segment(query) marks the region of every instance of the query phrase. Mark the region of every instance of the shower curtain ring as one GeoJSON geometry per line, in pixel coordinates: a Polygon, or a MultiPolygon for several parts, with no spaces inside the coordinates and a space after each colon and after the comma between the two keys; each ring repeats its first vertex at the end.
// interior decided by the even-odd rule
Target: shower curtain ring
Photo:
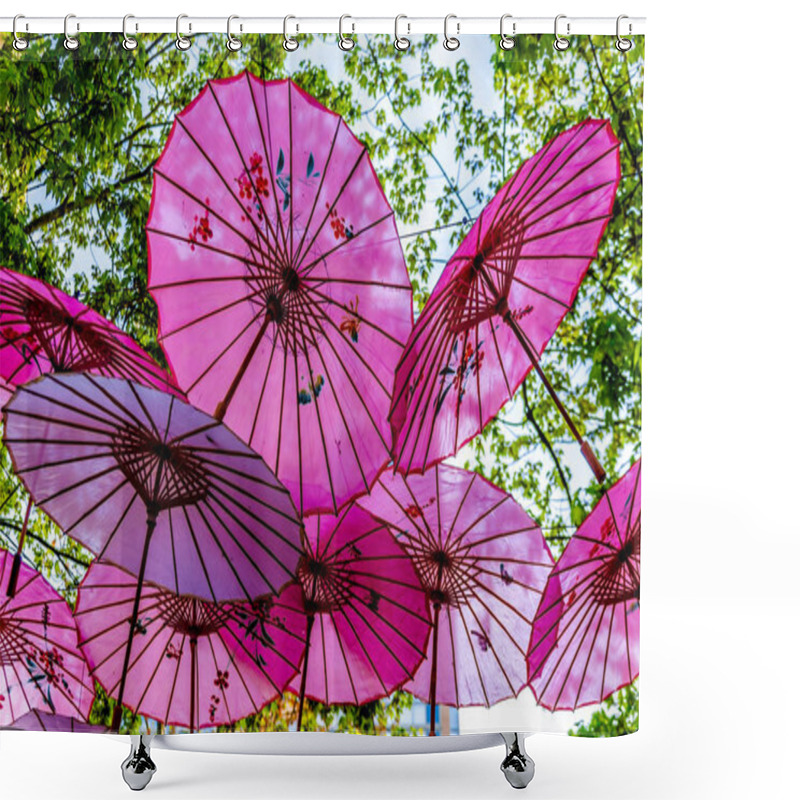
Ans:
{"type": "MultiPolygon", "coordinates": [[[[123,37],[122,46],[126,51],[130,51],[135,50],[138,44],[136,39],[128,35],[127,28],[128,20],[136,18],[132,14],[128,14],[123,17],[122,28],[122,33],[123,37]]],[[[138,30],[138,24],[135,25],[135,30],[138,30]]]]}
{"type": "MultiPolygon", "coordinates": [[[[76,14],[67,14],[64,19],[64,47],[69,51],[73,51],[77,49],[79,45],[79,42],[77,38],[71,36],[68,31],[69,20],[76,18],[76,14]]],[[[76,34],[79,30],[79,24],[76,23],[76,34]]]]}
{"type": "MultiPolygon", "coordinates": [[[[561,52],[567,49],[570,45],[570,41],[559,34],[559,20],[567,18],[568,15],[560,14],[555,17],[554,30],[555,40],[553,45],[556,50],[561,52]]],[[[566,33],[570,35],[570,24],[568,20],[566,24],[566,33]]]]}
{"type": "Polygon", "coordinates": [[[516,34],[516,23],[512,21],[512,37],[505,36],[504,28],[505,20],[512,19],[512,14],[503,14],[500,20],[500,47],[504,50],[511,50],[515,45],[515,39],[513,38],[516,34]]]}
{"type": "MultiPolygon", "coordinates": [[[[284,18],[283,33],[284,38],[283,47],[287,52],[294,52],[299,46],[299,42],[288,34],[288,24],[290,20],[294,20],[296,19],[293,15],[288,15],[284,18]]],[[[296,24],[296,30],[299,28],[296,24]]]]}
{"type": "MultiPolygon", "coordinates": [[[[178,50],[185,51],[189,49],[191,45],[191,39],[185,36],[181,32],[181,20],[188,18],[188,14],[179,14],[176,19],[176,38],[175,45],[178,50]]],[[[191,23],[189,26],[189,30],[191,33],[191,23]]]]}
{"type": "MultiPolygon", "coordinates": [[[[394,45],[395,49],[402,52],[408,50],[411,44],[410,40],[408,38],[399,36],[399,23],[401,19],[407,19],[407,15],[398,15],[395,19],[395,36],[394,45]]],[[[410,23],[406,23],[407,31],[410,35],[410,23]]]]}
{"type": "MultiPolygon", "coordinates": [[[[632,40],[628,38],[623,38],[621,35],[621,21],[625,19],[630,19],[625,15],[621,15],[617,18],[616,31],[616,35],[617,39],[615,45],[620,52],[627,52],[632,48],[633,44],[632,40]]],[[[632,26],[630,22],[628,24],[628,34],[632,34],[632,26]]]]}
{"type": "MultiPolygon", "coordinates": [[[[345,14],[340,17],[339,24],[339,47],[344,51],[351,51],[355,45],[354,40],[349,36],[345,36],[343,32],[343,25],[345,20],[352,20],[352,16],[345,14]]],[[[351,22],[351,31],[354,33],[355,28],[354,23],[351,22]]]]}
{"type": "MultiPolygon", "coordinates": [[[[449,51],[454,51],[458,49],[460,45],[460,40],[455,36],[451,37],[449,34],[449,21],[458,17],[454,14],[448,14],[444,20],[444,34],[443,47],[449,51]]],[[[456,21],[456,34],[460,34],[460,22],[456,21]]]]}
{"type": "MultiPolygon", "coordinates": [[[[18,20],[25,19],[24,15],[18,14],[13,19],[12,29],[13,35],[13,48],[18,51],[23,51],[28,47],[29,43],[28,39],[20,37],[17,31],[18,20]]],[[[26,32],[28,26],[26,22],[26,32]]]]}
{"type": "MultiPolygon", "coordinates": [[[[227,27],[227,39],[226,46],[229,51],[236,52],[242,48],[242,44],[241,40],[233,36],[232,31],[232,21],[240,18],[235,15],[228,16],[227,27]]],[[[241,31],[241,25],[240,27],[240,33],[241,31]]]]}

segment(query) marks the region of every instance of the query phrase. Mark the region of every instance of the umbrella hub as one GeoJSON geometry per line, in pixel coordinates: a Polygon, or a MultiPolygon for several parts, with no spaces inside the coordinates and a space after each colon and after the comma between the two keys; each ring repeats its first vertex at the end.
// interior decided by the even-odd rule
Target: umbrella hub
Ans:
{"type": "Polygon", "coordinates": [[[212,603],[169,593],[163,593],[160,598],[158,603],[161,619],[176,632],[195,640],[213,634],[223,627],[225,620],[225,615],[219,607],[212,603]]]}
{"type": "Polygon", "coordinates": [[[348,601],[349,592],[335,564],[313,556],[302,555],[298,568],[298,578],[303,589],[304,601],[304,608],[307,615],[332,612],[344,606],[348,601]]]}
{"type": "Polygon", "coordinates": [[[613,605],[639,599],[640,591],[640,516],[632,527],[631,534],[618,550],[607,558],[599,569],[593,588],[593,594],[596,601],[602,605],[613,605]]]}
{"type": "Polygon", "coordinates": [[[15,663],[24,662],[28,654],[26,643],[22,629],[10,616],[0,614],[0,667],[11,666],[15,663]]]}
{"type": "Polygon", "coordinates": [[[62,309],[39,298],[31,298],[26,302],[25,314],[38,349],[44,352],[56,372],[67,371],[87,371],[100,369],[111,361],[111,356],[109,348],[103,337],[90,325],[72,316],[62,309]]]}
{"type": "Polygon", "coordinates": [[[457,557],[441,548],[437,548],[429,551],[420,558],[416,559],[422,582],[429,600],[434,607],[451,606],[457,606],[468,601],[467,575],[464,570],[464,566],[457,557]]]}
{"type": "Polygon", "coordinates": [[[111,449],[123,473],[145,503],[154,512],[197,503],[205,498],[209,489],[209,481],[203,461],[192,448],[182,444],[166,442],[158,438],[150,431],[130,425],[123,425],[111,436],[111,449]]]}

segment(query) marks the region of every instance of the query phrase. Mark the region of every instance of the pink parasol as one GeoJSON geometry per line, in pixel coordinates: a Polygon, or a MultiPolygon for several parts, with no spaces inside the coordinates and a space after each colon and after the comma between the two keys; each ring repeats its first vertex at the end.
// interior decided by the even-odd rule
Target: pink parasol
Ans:
{"type": "Polygon", "coordinates": [[[18,590],[13,598],[7,597],[4,590],[11,570],[12,558],[6,551],[0,551],[0,609],[0,727],[10,727],[34,709],[84,719],[88,716],[94,697],[94,689],[87,665],[78,647],[77,633],[69,606],[39,573],[24,564],[20,568],[18,590]]]}
{"type": "Polygon", "coordinates": [[[410,336],[398,366],[391,412],[396,469],[404,473],[421,471],[451,455],[478,434],[512,396],[533,367],[537,371],[600,482],[605,473],[547,379],[539,363],[548,342],[576,299],[578,288],[598,250],[599,241],[609,220],[620,175],[618,142],[608,123],[591,119],[560,134],[524,164],[488,204],[447,265],[410,336]]]}
{"type": "Polygon", "coordinates": [[[172,392],[179,392],[173,379],[131,338],[94,310],[49,284],[6,268],[0,268],[0,379],[12,389],[50,372],[90,372],[111,377],[127,377],[141,384],[172,392]]]}
{"type": "MultiPolygon", "coordinates": [[[[253,714],[281,694],[298,669],[304,651],[306,620],[300,606],[299,587],[291,584],[284,592],[287,604],[278,603],[270,595],[250,603],[217,605],[174,593],[145,582],[136,620],[136,630],[127,676],[126,704],[135,712],[166,724],[183,726],[193,731],[206,727],[231,723],[253,714]]],[[[94,676],[112,697],[117,694],[123,673],[123,657],[137,589],[136,579],[114,566],[94,561],[81,584],[75,614],[81,645],[94,676]]]]}
{"type": "Polygon", "coordinates": [[[306,518],[306,552],[299,563],[298,578],[302,587],[303,609],[308,619],[306,634],[307,648],[301,674],[293,679],[289,689],[299,696],[298,726],[301,730],[304,700],[306,696],[324,703],[362,704],[388,695],[412,677],[424,657],[430,626],[426,600],[413,564],[387,527],[359,507],[352,505],[338,516],[324,515],[306,518]]]}
{"type": "Polygon", "coordinates": [[[638,461],[601,499],[570,540],[554,568],[535,619],[529,648],[528,665],[531,686],[540,704],[551,710],[569,710],[600,702],[635,679],[639,670],[639,617],[641,506],[641,461],[638,461]]]}
{"type": "Polygon", "coordinates": [[[301,513],[336,512],[350,499],[367,491],[389,459],[391,434],[388,418],[395,369],[412,324],[412,293],[393,214],[375,174],[366,150],[340,118],[288,80],[265,83],[246,72],[226,80],[212,81],[177,118],[165,149],[156,166],[148,236],[150,265],[149,288],[158,303],[161,341],[172,367],[193,403],[222,420],[263,457],[290,491],[301,513]]]}
{"type": "Polygon", "coordinates": [[[415,562],[432,611],[433,627],[427,658],[407,688],[419,698],[431,704],[431,736],[435,731],[435,707],[437,702],[452,706],[489,705],[516,695],[527,682],[524,642],[529,638],[530,624],[554,561],[540,529],[512,497],[476,474],[452,466],[438,465],[422,475],[403,476],[384,473],[370,496],[357,501],[376,517],[388,523],[415,562]]]}
{"type": "MultiPolygon", "coordinates": [[[[176,592],[218,602],[251,599],[280,590],[293,576],[300,554],[300,526],[289,495],[261,459],[222,424],[170,394],[123,380],[80,374],[52,374],[19,388],[4,410],[5,438],[16,472],[36,502],[62,529],[100,557],[137,575],[139,589],[145,580],[176,592]],[[154,557],[147,559],[152,546],[154,557]]],[[[120,691],[121,705],[138,604],[135,600],[120,691]]]]}
{"type": "Polygon", "coordinates": [[[33,709],[5,728],[9,730],[40,731],[66,733],[106,733],[110,730],[103,726],[90,724],[84,720],[80,720],[73,717],[47,712],[37,709],[33,709]]]}
{"type": "MultiPolygon", "coordinates": [[[[50,372],[88,372],[115,377],[126,377],[148,386],[175,393],[180,393],[171,376],[164,370],[132,339],[95,311],[51,285],[29,276],[0,267],[0,406],[4,406],[16,387],[50,372]]],[[[14,595],[32,505],[30,497],[24,515],[11,576],[7,586],[8,597],[14,595]]]]}

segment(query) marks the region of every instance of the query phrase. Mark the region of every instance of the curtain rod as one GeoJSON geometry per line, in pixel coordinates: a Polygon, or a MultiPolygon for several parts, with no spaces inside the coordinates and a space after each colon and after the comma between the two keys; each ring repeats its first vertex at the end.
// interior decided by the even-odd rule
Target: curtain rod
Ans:
{"type": "MultiPolygon", "coordinates": [[[[563,35],[598,34],[615,35],[617,30],[617,17],[570,17],[564,14],[559,21],[559,32],[563,35]]],[[[73,36],[83,33],[111,32],[122,33],[122,17],[92,17],[75,15],[69,18],[69,33],[73,36]]],[[[457,35],[500,34],[500,15],[496,17],[456,17],[451,19],[449,31],[457,35]]],[[[555,17],[521,17],[507,16],[504,25],[505,34],[510,36],[522,34],[553,34],[555,17]]],[[[242,17],[236,17],[231,30],[236,34],[282,34],[284,30],[284,17],[242,17]]],[[[340,33],[340,17],[308,17],[299,15],[291,19],[289,30],[292,35],[307,33],[340,33]]],[[[395,34],[395,17],[348,17],[344,23],[344,29],[347,34],[370,33],[395,34]]],[[[181,30],[184,35],[204,33],[226,33],[228,29],[228,17],[207,17],[187,15],[181,19],[181,30]]],[[[176,17],[134,17],[128,19],[127,30],[130,35],[138,33],[176,33],[176,17]]],[[[19,17],[17,24],[17,33],[64,34],[65,17],[19,17]]],[[[407,16],[399,23],[402,35],[444,33],[444,17],[423,17],[407,16]]],[[[642,17],[628,17],[623,21],[622,35],[631,36],[644,34],[646,18],[642,17]]],[[[12,32],[14,16],[1,16],[0,21],[0,32],[12,32]]]]}

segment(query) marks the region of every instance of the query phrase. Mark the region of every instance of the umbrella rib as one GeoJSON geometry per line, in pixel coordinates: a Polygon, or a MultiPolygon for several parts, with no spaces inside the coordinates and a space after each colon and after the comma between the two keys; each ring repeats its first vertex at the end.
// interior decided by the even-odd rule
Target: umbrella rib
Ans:
{"type": "Polygon", "coordinates": [[[458,547],[468,534],[475,529],[475,527],[485,520],[488,516],[494,513],[500,506],[508,501],[514,499],[509,495],[502,492],[501,498],[481,514],[474,518],[470,524],[465,528],[453,542],[454,547],[458,547]]]}
{"type": "MultiPolygon", "coordinates": [[[[284,415],[285,411],[288,362],[288,340],[284,340],[283,374],[281,384],[280,414],[279,419],[275,462],[275,466],[274,470],[277,476],[279,471],[281,451],[282,438],[284,415]]],[[[301,506],[300,512],[302,515],[302,486],[299,487],[301,506]]],[[[299,386],[295,386],[296,394],[299,393],[299,386]]]]}
{"type": "MultiPolygon", "coordinates": [[[[351,309],[340,302],[326,295],[318,289],[306,285],[304,288],[306,293],[315,295],[323,302],[336,308],[346,313],[351,313],[351,309]]],[[[359,319],[361,323],[370,329],[378,333],[400,348],[404,347],[404,343],[387,333],[385,329],[378,324],[371,321],[365,317],[359,314],[359,319]]],[[[338,328],[328,314],[323,311],[321,302],[318,301],[313,304],[315,308],[323,312],[330,324],[338,328]]],[[[355,282],[364,285],[370,285],[369,283],[361,282],[355,282]]]]}
{"type": "MultiPolygon", "coordinates": [[[[592,616],[586,624],[586,630],[591,625],[598,608],[587,599],[582,605],[583,616],[577,622],[569,640],[565,645],[555,664],[551,668],[550,675],[541,691],[542,697],[546,694],[552,681],[556,677],[556,672],[569,651],[576,636],[581,632],[584,622],[591,611],[592,616]]],[[[565,626],[564,630],[557,633],[555,642],[546,656],[545,667],[550,663],[550,657],[558,648],[565,633],[577,619],[577,609],[565,626]]],[[[556,698],[552,705],[552,710],[557,710],[559,700],[571,671],[571,665],[567,670],[567,674],[556,698]]],[[[579,651],[579,647],[573,658],[573,665],[579,651]]]]}
{"type": "MultiPolygon", "coordinates": [[[[121,527],[123,522],[138,498],[137,494],[134,490],[131,494],[130,499],[123,512],[120,516],[110,535],[106,540],[97,557],[99,559],[103,558],[111,543],[121,527]]],[[[127,481],[122,481],[116,488],[116,489],[105,497],[102,502],[106,502],[120,489],[127,485],[127,481]]],[[[69,530],[73,530],[79,524],[96,510],[96,506],[92,509],[86,515],[71,526],[69,530]]],[[[64,532],[69,533],[66,529],[64,532]]]]}
{"type": "Polygon", "coordinates": [[[326,615],[331,621],[336,639],[339,645],[340,650],[342,654],[342,658],[351,688],[354,702],[358,706],[358,693],[349,663],[348,654],[345,648],[336,618],[337,614],[332,613],[326,615]]]}
{"type": "MultiPolygon", "coordinates": [[[[253,417],[252,423],[247,441],[248,445],[252,445],[252,441],[255,434],[256,428],[261,412],[262,404],[265,396],[266,386],[272,373],[272,366],[277,349],[278,337],[277,332],[272,338],[272,346],[270,352],[270,356],[264,374],[264,379],[261,388],[253,417]]],[[[287,354],[284,350],[284,360],[287,354]]]]}
{"type": "Polygon", "coordinates": [[[251,73],[247,73],[247,80],[264,151],[265,161],[269,172],[276,217],[276,229],[275,240],[278,244],[277,232],[280,232],[285,252],[287,248],[287,241],[282,218],[278,204],[276,181],[271,160],[272,146],[271,135],[272,131],[269,113],[266,82],[263,87],[264,105],[264,114],[270,133],[270,144],[268,148],[261,117],[258,111],[251,73]]]}
{"type": "MultiPolygon", "coordinates": [[[[536,219],[530,219],[534,214],[568,188],[586,172],[615,151],[618,146],[614,146],[578,171],[566,182],[526,210],[512,217],[513,222],[510,227],[502,228],[503,232],[507,233],[524,228],[531,228],[549,216],[590,195],[613,186],[618,182],[617,178],[596,183],[591,187],[578,193],[566,201],[544,213],[536,219]]],[[[527,194],[532,199],[536,192],[527,194]]],[[[613,191],[610,199],[613,204],[613,191]]],[[[528,201],[527,197],[520,205],[528,201]]]]}
{"type": "MultiPolygon", "coordinates": [[[[371,411],[367,406],[362,392],[356,384],[333,344],[321,326],[319,331],[330,347],[332,353],[340,365],[343,374],[351,386],[355,394],[377,434],[389,455],[389,449],[386,445],[384,438],[371,411]]],[[[370,366],[351,345],[350,350],[359,360],[366,369],[373,377],[376,385],[388,396],[389,394],[370,366]]],[[[318,311],[323,310],[309,303],[308,309],[312,316],[318,311]]],[[[337,327],[333,326],[343,340],[347,341],[347,337],[337,327]]],[[[332,320],[323,312],[329,321],[333,325],[332,320]]]]}
{"type": "MultiPolygon", "coordinates": [[[[516,615],[523,621],[530,624],[530,616],[522,611],[512,603],[501,596],[493,590],[476,575],[470,576],[471,586],[475,599],[483,605],[487,610],[494,617],[488,606],[480,597],[477,591],[478,588],[496,600],[510,611],[516,615]]],[[[524,584],[517,581],[517,585],[526,592],[542,595],[543,591],[527,584],[524,584]]],[[[479,572],[496,579],[501,580],[501,576],[490,572],[479,567],[479,572]]]]}
{"type": "MultiPolygon", "coordinates": [[[[214,369],[221,359],[227,355],[236,344],[256,322],[262,324],[259,315],[253,315],[243,328],[234,337],[208,364],[205,368],[186,389],[187,393],[192,392],[197,385],[208,376],[209,372],[214,369]]],[[[164,334],[160,340],[164,341],[164,334]]]]}
{"type": "MultiPolygon", "coordinates": [[[[602,624],[605,611],[605,607],[601,613],[600,619],[594,629],[594,633],[589,650],[584,663],[578,688],[576,694],[576,706],[581,697],[585,681],[594,650],[596,645],[602,624]]],[[[606,649],[601,684],[601,696],[603,693],[603,689],[605,682],[605,672],[608,655],[608,649],[606,649]]],[[[611,617],[611,622],[609,625],[609,642],[611,632],[613,628],[613,621],[614,611],[612,606],[611,617]]],[[[580,647],[582,648],[585,640],[585,635],[581,642],[580,647]]],[[[588,634],[588,627],[586,633],[588,634]]]]}
{"type": "MultiPolygon", "coordinates": [[[[386,484],[382,475],[379,479],[379,483],[390,499],[396,506],[402,515],[402,518],[413,526],[422,539],[427,539],[431,544],[435,543],[433,534],[430,530],[426,519],[406,479],[402,478],[408,492],[415,506],[420,509],[420,515],[426,530],[422,530],[415,520],[409,517],[405,507],[401,503],[399,499],[390,489],[386,484]]],[[[402,530],[400,524],[387,520],[383,520],[389,527],[394,529],[401,535],[405,535],[406,531],[402,530]]]]}
{"type": "MultiPolygon", "coordinates": [[[[249,222],[259,242],[263,240],[268,247],[269,243],[247,207],[243,205],[240,199],[228,184],[217,166],[204,151],[179,115],[176,119],[176,123],[181,127],[212,171],[216,175],[227,193],[249,222]]],[[[190,192],[183,187],[175,185],[178,190],[191,197],[190,192]]],[[[154,169],[155,173],[162,177],[167,177],[160,169],[154,169]]],[[[207,209],[207,203],[198,203],[207,209]]],[[[247,240],[252,243],[252,238],[247,240]]]]}
{"type": "MultiPolygon", "coordinates": [[[[322,422],[317,394],[313,381],[313,370],[305,341],[303,341],[301,347],[306,363],[309,375],[311,396],[318,423],[319,432],[328,480],[328,485],[333,505],[334,513],[338,513],[336,494],[333,483],[333,478],[326,440],[322,422]]],[[[349,430],[337,398],[335,399],[350,439],[352,448],[353,445],[349,430]]],[[[318,352],[324,371],[325,363],[320,351],[318,352]]],[[[366,486],[368,487],[359,463],[359,467],[366,486]]],[[[329,381],[332,388],[334,381],[329,381]]],[[[299,420],[299,403],[298,405],[298,422],[299,420]]]]}
{"type": "Polygon", "coordinates": [[[452,307],[452,296],[442,293],[430,299],[423,310],[420,317],[413,326],[398,363],[394,385],[390,416],[396,412],[399,403],[409,387],[412,375],[420,373],[419,365],[420,358],[414,355],[414,350],[418,342],[422,339],[422,349],[427,351],[425,356],[426,360],[422,366],[428,366],[428,362],[432,349],[429,345],[432,338],[437,339],[441,333],[446,336],[447,332],[444,325],[437,325],[433,330],[432,336],[422,338],[426,329],[441,321],[434,313],[439,310],[439,306],[445,306],[444,314],[448,316],[455,316],[452,307]],[[398,376],[404,372],[405,361],[414,358],[401,385],[398,385],[398,376]]]}
{"type": "MultiPolygon", "coordinates": [[[[394,218],[394,212],[390,211],[366,225],[351,236],[340,241],[325,252],[316,256],[310,261],[305,263],[298,261],[302,268],[302,280],[324,280],[328,278],[314,278],[309,274],[318,264],[323,263],[341,249],[347,247],[351,251],[361,249],[352,247],[353,243],[367,233],[388,220],[394,218]]],[[[306,259],[313,244],[312,240],[302,257],[306,259]]],[[[382,241],[392,242],[393,238],[382,241]]],[[[411,287],[403,287],[408,291],[411,287]]],[[[370,245],[363,245],[369,248],[370,245]]],[[[324,219],[320,229],[324,224],[324,219]]]]}
{"type": "MultiPolygon", "coordinates": [[[[187,506],[179,507],[183,514],[189,534],[202,569],[205,581],[212,599],[216,602],[216,596],[200,545],[187,506]]],[[[177,554],[173,552],[173,571],[175,578],[175,585],[176,593],[180,593],[181,586],[178,577],[178,563],[177,554]]],[[[230,569],[243,591],[245,589],[239,580],[238,575],[221,545],[217,542],[221,552],[230,569]]],[[[168,515],[171,539],[173,537],[172,514],[172,509],[169,509],[168,515]]],[[[211,527],[206,520],[197,503],[196,505],[197,512],[210,531],[211,527]]]]}
{"type": "MultiPolygon", "coordinates": [[[[486,707],[492,706],[491,700],[484,680],[483,671],[478,660],[477,655],[472,637],[472,632],[469,628],[462,607],[457,605],[458,614],[464,629],[481,686],[481,690],[483,694],[486,707]]],[[[484,637],[506,683],[512,696],[516,696],[518,692],[512,683],[488,635],[486,630],[476,614],[470,609],[474,621],[478,628],[480,635],[484,637]]],[[[516,645],[512,637],[506,632],[510,640],[516,645]]]]}
{"type": "MultiPolygon", "coordinates": [[[[445,540],[443,544],[443,548],[446,552],[451,542],[451,538],[455,530],[460,515],[466,501],[478,477],[477,473],[473,473],[470,478],[469,483],[460,500],[455,514],[449,526],[445,540]]],[[[437,466],[436,473],[436,485],[437,497],[439,494],[439,490],[438,481],[439,471],[437,466]]],[[[441,505],[437,502],[437,507],[441,514],[441,505]]],[[[440,529],[441,527],[441,519],[440,521],[440,529]]]]}
{"type": "MultiPolygon", "coordinates": [[[[224,122],[227,131],[238,156],[244,172],[246,175],[254,194],[255,199],[259,196],[256,186],[232,129],[218,98],[212,82],[208,82],[208,87],[224,122]]],[[[264,240],[269,245],[269,239],[262,234],[260,226],[256,224],[249,211],[246,212],[259,238],[264,240]]],[[[277,243],[277,231],[272,229],[266,212],[264,212],[264,221],[268,233],[272,233],[277,243]]],[[[230,194],[235,196],[235,193],[229,189],[230,194]]],[[[223,178],[214,167],[221,180],[223,178]]],[[[240,207],[244,209],[243,204],[239,202],[240,207]]],[[[207,158],[207,162],[211,163],[211,160],[207,158]]],[[[227,187],[227,183],[223,181],[227,187]]]]}
{"type": "MultiPolygon", "coordinates": [[[[518,197],[517,193],[511,195],[507,192],[501,203],[494,221],[495,226],[503,223],[532,197],[536,195],[544,186],[555,179],[563,169],[565,169],[575,155],[598,133],[602,130],[602,126],[598,127],[590,136],[578,145],[552,173],[548,175],[550,169],[584,131],[584,125],[578,125],[564,143],[560,150],[554,154],[532,182],[524,188],[522,196],[518,197]]],[[[529,175],[535,171],[545,159],[545,157],[554,146],[558,137],[554,137],[540,152],[532,165],[529,175]]],[[[517,171],[517,175],[521,174],[524,167],[517,171]]]]}
{"type": "Polygon", "coordinates": [[[148,224],[146,230],[150,233],[168,238],[204,249],[216,251],[231,258],[262,269],[276,261],[279,254],[267,241],[263,242],[268,251],[262,249],[260,241],[255,241],[247,236],[238,228],[219,213],[204,203],[184,186],[180,184],[165,173],[156,167],[153,172],[157,177],[167,183],[182,195],[198,205],[203,206],[208,214],[241,241],[247,247],[253,249],[263,259],[261,263],[248,260],[243,256],[218,249],[201,240],[193,240],[188,236],[163,230],[152,225],[148,224]]]}
{"type": "MultiPolygon", "coordinates": [[[[363,636],[358,633],[348,615],[343,613],[342,618],[348,625],[366,658],[374,674],[381,686],[382,694],[386,696],[391,692],[391,688],[387,686],[375,664],[363,640],[363,636]]],[[[373,633],[375,638],[386,651],[398,664],[409,678],[411,676],[399,658],[388,646],[378,634],[376,630],[369,624],[363,614],[358,611],[354,604],[351,608],[358,616],[369,630],[373,633]]]]}
{"type": "MultiPolygon", "coordinates": [[[[299,501],[299,510],[301,517],[304,515],[303,480],[303,453],[299,396],[300,389],[299,370],[298,362],[295,348],[294,367],[295,386],[297,387],[297,401],[294,405],[294,409],[296,421],[297,447],[297,453],[298,455],[297,466],[299,501]]],[[[314,392],[313,378],[309,375],[310,388],[313,395],[314,392]]],[[[294,348],[297,344],[296,333],[293,329],[294,339],[294,348]]],[[[287,335],[287,344],[288,342],[288,333],[287,335]]]]}
{"type": "Polygon", "coordinates": [[[293,153],[294,149],[293,128],[292,82],[290,79],[287,83],[287,106],[288,110],[289,154],[289,222],[288,227],[290,244],[289,248],[290,262],[294,263],[295,250],[294,249],[294,170],[293,153]]]}
{"type": "MultiPolygon", "coordinates": [[[[298,545],[288,539],[278,530],[254,513],[231,495],[227,493],[218,486],[216,488],[221,496],[231,504],[236,506],[244,514],[249,517],[263,529],[265,528],[292,550],[299,553],[298,545]]],[[[215,495],[213,498],[219,505],[237,524],[250,539],[269,555],[272,560],[291,575],[291,573],[274,554],[271,548],[261,541],[258,536],[242,525],[240,521],[234,517],[227,508],[215,495]]],[[[223,526],[233,542],[242,547],[238,539],[221,520],[210,504],[209,499],[202,501],[223,526]]],[[[287,517],[288,521],[292,522],[297,526],[297,521],[287,517]]]]}
{"type": "Polygon", "coordinates": [[[316,231],[306,246],[302,254],[295,254],[294,264],[303,265],[304,272],[308,272],[320,259],[319,258],[307,265],[303,264],[304,261],[324,227],[332,211],[336,206],[348,184],[358,168],[368,149],[363,144],[352,168],[340,187],[335,198],[328,208],[316,231]]]}
{"type": "MultiPolygon", "coordinates": [[[[207,322],[213,317],[228,311],[240,305],[247,303],[260,295],[260,290],[256,289],[248,293],[229,302],[222,305],[215,305],[213,309],[199,316],[194,317],[187,322],[165,333],[161,333],[161,340],[164,341],[178,334],[184,333],[190,328],[198,324],[207,322]]],[[[252,316],[252,321],[258,320],[262,314],[260,312],[252,316]]],[[[236,280],[244,282],[247,280],[237,276],[236,280]]],[[[233,341],[237,341],[241,333],[233,341]]]]}
{"type": "MultiPolygon", "coordinates": [[[[349,574],[339,578],[342,582],[348,584],[348,588],[351,595],[350,608],[355,611],[356,607],[352,602],[352,598],[356,599],[363,605],[369,607],[367,603],[355,593],[354,589],[361,588],[373,591],[380,600],[403,611],[408,615],[429,624],[429,620],[410,609],[408,605],[393,599],[390,595],[383,592],[378,592],[374,585],[364,581],[358,582],[349,576],[356,576],[393,585],[398,585],[404,588],[420,591],[420,588],[379,575],[352,570],[348,570],[349,574]]],[[[422,654],[422,650],[414,644],[402,630],[385,618],[374,612],[378,618],[398,636],[404,640],[411,648],[422,654]]],[[[359,614],[367,626],[371,627],[364,617],[359,614]]]]}
{"type": "MultiPolygon", "coordinates": [[[[116,465],[104,469],[88,477],[84,476],[77,481],[62,488],[47,497],[38,499],[37,505],[43,507],[47,505],[52,501],[73,490],[87,483],[97,480],[118,470],[118,466],[116,465]]],[[[120,488],[128,482],[124,477],[120,484],[102,499],[101,503],[108,499],[112,495],[120,488]]],[[[71,530],[85,518],[88,514],[84,514],[64,532],[66,533],[71,530]]],[[[96,503],[88,513],[92,513],[99,507],[100,503],[96,503]]]]}
{"type": "MultiPolygon", "coordinates": [[[[449,368],[450,354],[457,346],[457,334],[447,330],[447,324],[455,320],[457,311],[455,304],[450,303],[444,312],[446,317],[435,332],[439,342],[426,348],[425,358],[418,360],[399,392],[395,391],[395,396],[401,399],[409,383],[411,374],[424,375],[424,380],[415,384],[411,400],[406,415],[403,427],[407,427],[406,422],[412,419],[417,430],[411,452],[407,457],[409,463],[413,460],[422,434],[422,426],[420,418],[430,407],[437,384],[439,385],[441,399],[449,389],[444,389],[446,378],[442,373],[449,368]],[[442,366],[441,358],[446,355],[447,359],[443,368],[437,369],[442,366]]],[[[401,448],[397,454],[397,461],[401,460],[410,441],[411,429],[406,432],[401,448]]],[[[436,419],[431,424],[430,438],[433,436],[436,419]]],[[[427,338],[426,345],[431,341],[427,338]]]]}
{"type": "MultiPolygon", "coordinates": [[[[308,229],[315,212],[327,174],[331,159],[343,121],[339,115],[337,123],[324,166],[310,211],[308,215],[308,222],[304,228],[297,248],[297,253],[303,252],[303,247],[308,229]]],[[[293,265],[295,269],[299,268],[300,264],[294,261],[293,265]]]]}

